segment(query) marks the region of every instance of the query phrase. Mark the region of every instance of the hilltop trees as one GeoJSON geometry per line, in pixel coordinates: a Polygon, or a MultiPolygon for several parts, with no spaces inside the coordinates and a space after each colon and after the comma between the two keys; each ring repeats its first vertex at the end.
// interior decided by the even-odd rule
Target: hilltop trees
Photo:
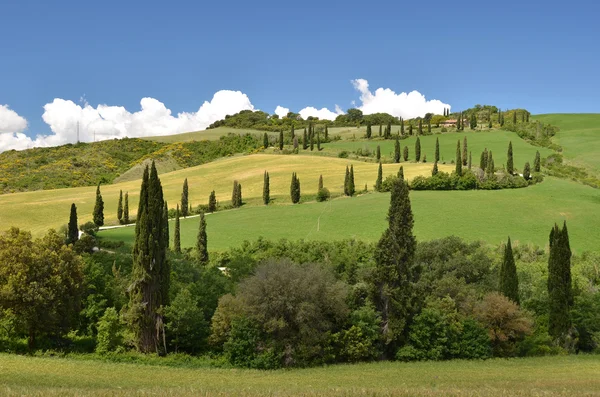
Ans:
{"type": "Polygon", "coordinates": [[[421,157],[421,148],[420,139],[418,136],[415,143],[415,161],[418,162],[420,161],[421,157]]]}
{"type": "Polygon", "coordinates": [[[73,244],[79,239],[79,235],[77,215],[77,209],[75,203],[72,203],[70,212],[70,216],[68,226],[68,230],[67,235],[66,244],[73,244]]]}
{"type": "Polygon", "coordinates": [[[128,191],[127,193],[126,191],[124,200],[123,217],[123,224],[129,224],[129,208],[128,191]]]}
{"type": "Polygon", "coordinates": [[[573,300],[571,270],[571,253],[568,233],[565,221],[562,230],[555,224],[551,231],[549,240],[550,244],[550,252],[548,262],[548,283],[549,305],[549,335],[558,341],[564,342],[571,328],[571,316],[570,311],[573,304],[573,300]]]}
{"type": "Polygon", "coordinates": [[[120,191],[117,209],[117,218],[120,224],[121,222],[122,224],[123,212],[123,193],[121,189],[120,191]]]}
{"type": "Polygon", "coordinates": [[[500,270],[500,281],[499,290],[503,295],[517,304],[520,304],[518,285],[518,280],[516,266],[513,254],[510,237],[509,238],[504,250],[503,259],[500,270]]]}
{"type": "Polygon", "coordinates": [[[470,122],[470,129],[473,130],[477,127],[477,118],[474,112],[471,113],[470,122]]]}
{"type": "Polygon", "coordinates": [[[209,261],[207,240],[206,223],[204,212],[201,212],[200,215],[199,229],[196,246],[197,251],[197,255],[198,265],[205,266],[209,261]]]}
{"type": "Polygon", "coordinates": [[[461,153],[460,140],[457,141],[456,158],[456,166],[455,171],[458,176],[462,175],[462,158],[461,153]]]}
{"type": "Polygon", "coordinates": [[[400,144],[398,138],[396,138],[394,148],[394,161],[395,163],[399,163],[400,161],[400,144]]]}
{"type": "Polygon", "coordinates": [[[536,151],[536,153],[534,163],[534,168],[533,166],[534,172],[540,172],[541,168],[540,154],[539,151],[536,151]]]}
{"type": "Polygon", "coordinates": [[[100,189],[100,184],[98,184],[96,192],[96,197],[95,204],[93,212],[93,222],[98,226],[103,226],[104,224],[104,204],[100,189]]]}
{"type": "Polygon", "coordinates": [[[513,154],[512,141],[509,142],[507,157],[507,165],[506,169],[507,173],[511,175],[514,174],[514,169],[513,154]]]}
{"type": "Polygon", "coordinates": [[[242,199],[242,193],[241,184],[236,180],[235,179],[233,183],[232,200],[232,206],[235,208],[239,208],[243,204],[242,199]]]}
{"type": "Polygon", "coordinates": [[[267,206],[270,202],[270,182],[269,175],[267,171],[264,172],[263,191],[263,204],[267,206]]]}
{"type": "Polygon", "coordinates": [[[179,206],[177,203],[176,210],[175,225],[173,251],[177,253],[181,253],[181,245],[180,224],[180,213],[179,206]]]}
{"type": "Polygon", "coordinates": [[[412,230],[414,222],[409,195],[408,185],[402,180],[398,179],[393,182],[390,205],[387,218],[388,222],[388,227],[381,237],[375,249],[375,268],[371,277],[371,295],[377,309],[381,316],[381,331],[383,339],[385,354],[391,356],[398,344],[402,341],[413,306],[414,293],[413,286],[419,275],[418,269],[413,262],[416,248],[416,240],[412,230]]]}
{"type": "Polygon", "coordinates": [[[295,204],[299,202],[301,197],[300,182],[299,178],[298,178],[296,173],[294,172],[292,175],[291,183],[290,188],[290,194],[292,203],[295,204]]]}
{"type": "Polygon", "coordinates": [[[127,316],[128,321],[137,349],[145,353],[157,353],[164,354],[166,349],[163,343],[164,331],[164,322],[162,310],[168,303],[168,293],[170,282],[170,267],[166,257],[166,251],[169,236],[166,235],[163,194],[162,187],[154,162],[149,170],[147,165],[143,175],[135,232],[135,239],[133,251],[132,283],[128,290],[130,298],[127,316]]]}
{"type": "Polygon", "coordinates": [[[383,179],[382,172],[382,166],[381,162],[379,162],[378,173],[375,185],[375,190],[377,191],[381,191],[383,179]]]}
{"type": "Polygon", "coordinates": [[[188,216],[189,212],[189,200],[188,202],[189,196],[188,181],[186,177],[183,184],[183,187],[181,197],[181,214],[184,218],[188,216]]]}

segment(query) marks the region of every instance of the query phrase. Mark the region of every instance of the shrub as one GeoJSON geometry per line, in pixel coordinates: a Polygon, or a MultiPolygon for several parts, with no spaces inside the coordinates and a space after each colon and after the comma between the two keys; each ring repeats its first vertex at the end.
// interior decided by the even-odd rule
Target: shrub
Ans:
{"type": "Polygon", "coordinates": [[[85,234],[73,244],[73,250],[79,254],[88,253],[92,253],[95,247],[97,242],[96,238],[89,234],[85,234]]]}
{"type": "Polygon", "coordinates": [[[194,297],[188,289],[184,287],[176,296],[171,303],[165,310],[167,335],[169,336],[169,341],[176,352],[198,353],[205,346],[205,340],[208,335],[208,324],[205,319],[203,311],[198,305],[198,298],[194,297]]]}
{"type": "Polygon", "coordinates": [[[330,199],[331,195],[330,196],[330,191],[326,188],[320,188],[318,192],[316,198],[317,201],[320,202],[326,201],[330,199]]]}
{"type": "Polygon", "coordinates": [[[393,186],[398,177],[394,175],[388,175],[382,183],[380,188],[379,191],[382,192],[389,192],[392,190],[392,186],[393,186]]]}
{"type": "Polygon", "coordinates": [[[339,152],[338,155],[339,158],[348,158],[348,154],[349,155],[347,151],[345,150],[343,150],[339,152]]]}
{"type": "Polygon", "coordinates": [[[123,331],[119,316],[115,308],[111,307],[105,310],[104,315],[99,319],[97,327],[98,331],[97,340],[96,352],[100,354],[105,354],[116,350],[120,347],[122,347],[123,341],[123,331]]]}
{"type": "Polygon", "coordinates": [[[92,223],[91,221],[84,224],[80,225],[80,230],[85,233],[91,236],[96,236],[97,232],[99,231],[99,227],[93,222],[92,223]]]}

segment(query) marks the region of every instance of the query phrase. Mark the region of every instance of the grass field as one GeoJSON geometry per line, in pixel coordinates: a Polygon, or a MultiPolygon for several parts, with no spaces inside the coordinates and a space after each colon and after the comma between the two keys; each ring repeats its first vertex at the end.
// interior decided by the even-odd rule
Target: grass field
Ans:
{"type": "MultiPolygon", "coordinates": [[[[419,241],[454,235],[470,240],[482,240],[495,245],[505,241],[509,234],[514,242],[531,243],[544,247],[547,243],[549,231],[554,222],[568,221],[571,246],[575,252],[597,251],[600,238],[600,191],[577,183],[548,177],[543,183],[522,189],[493,191],[411,191],[411,199],[415,220],[415,233],[419,241]]],[[[371,193],[357,197],[336,199],[326,203],[307,203],[298,205],[256,206],[220,212],[207,216],[209,249],[216,251],[238,246],[245,240],[254,240],[260,236],[270,239],[285,238],[289,239],[334,240],[353,238],[369,241],[377,241],[386,226],[386,216],[389,205],[389,194],[371,193]]],[[[195,245],[198,227],[198,218],[181,220],[182,245],[187,247],[195,245]]],[[[129,227],[101,232],[102,238],[132,242],[134,229],[129,227]]]]}
{"type": "MultiPolygon", "coordinates": [[[[264,131],[249,129],[239,129],[228,127],[219,127],[212,129],[204,130],[165,136],[160,136],[146,137],[143,139],[159,142],[168,143],[183,142],[205,140],[217,140],[222,136],[229,134],[227,133],[241,134],[250,133],[263,135],[264,131]]],[[[275,133],[271,133],[269,134],[275,135],[275,133]]]]}
{"type": "MultiPolygon", "coordinates": [[[[262,201],[263,173],[267,169],[270,173],[271,191],[275,203],[290,202],[289,191],[292,172],[297,172],[300,179],[303,195],[315,195],[317,190],[319,175],[323,175],[325,184],[334,194],[342,192],[345,169],[346,165],[354,164],[355,170],[355,179],[358,190],[368,184],[371,190],[377,175],[377,164],[314,156],[294,156],[260,154],[248,156],[236,156],[222,159],[203,165],[180,170],[160,175],[165,197],[172,209],[180,200],[184,178],[188,178],[190,203],[194,206],[207,203],[210,192],[215,189],[218,201],[230,203],[233,180],[237,179],[242,185],[243,197],[248,205],[258,204],[262,201]]],[[[91,220],[95,197],[95,187],[73,188],[0,195],[0,230],[5,230],[12,226],[17,226],[25,230],[30,230],[35,235],[40,235],[50,228],[56,228],[68,222],[70,206],[74,201],[78,208],[79,224],[91,220]]],[[[102,186],[101,190],[105,204],[105,224],[117,224],[116,213],[119,190],[129,191],[130,217],[134,218],[139,197],[140,181],[137,180],[102,186]]],[[[411,178],[419,174],[430,175],[432,164],[404,164],[406,177],[411,178]]],[[[387,164],[384,168],[384,174],[397,174],[398,164],[387,164]]],[[[452,166],[447,166],[445,170],[451,170],[452,166]]]]}
{"type": "Polygon", "coordinates": [[[600,172],[600,132],[600,114],[549,114],[535,116],[533,120],[538,120],[543,122],[558,126],[560,130],[553,140],[564,148],[564,157],[574,165],[586,168],[598,176],[600,172]]]}
{"type": "Polygon", "coordinates": [[[0,394],[12,396],[99,396],[158,395],[181,396],[348,396],[486,396],[600,396],[600,356],[565,356],[519,359],[499,359],[484,361],[464,361],[405,363],[377,363],[333,366],[307,369],[270,371],[207,368],[191,369],[54,358],[34,358],[2,354],[0,358],[0,394]]]}
{"type": "MultiPolygon", "coordinates": [[[[456,156],[457,139],[461,141],[461,152],[463,139],[467,136],[468,148],[472,153],[473,165],[479,165],[480,155],[485,148],[492,151],[496,167],[501,168],[506,162],[507,158],[508,142],[512,141],[513,147],[514,164],[517,170],[521,171],[528,160],[532,164],[538,149],[543,158],[553,153],[550,149],[532,146],[513,132],[497,130],[490,131],[466,131],[459,133],[448,133],[425,136],[420,136],[421,148],[421,158],[425,155],[430,163],[434,160],[436,138],[439,138],[440,146],[440,160],[449,164],[456,156]]],[[[349,152],[354,152],[358,149],[370,149],[373,153],[380,144],[382,157],[392,160],[394,153],[395,140],[373,140],[369,141],[363,140],[358,141],[342,140],[322,145],[325,152],[345,150],[349,152]]],[[[416,137],[412,136],[400,141],[401,147],[409,146],[409,160],[414,160],[416,137]]]]}

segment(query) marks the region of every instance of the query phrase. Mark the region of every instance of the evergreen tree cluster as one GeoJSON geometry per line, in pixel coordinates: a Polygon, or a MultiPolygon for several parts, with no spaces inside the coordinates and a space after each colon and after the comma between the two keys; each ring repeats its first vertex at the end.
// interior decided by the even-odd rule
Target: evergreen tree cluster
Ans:
{"type": "Polygon", "coordinates": [[[549,327],[548,331],[551,336],[562,344],[567,343],[566,339],[571,331],[571,308],[573,304],[573,298],[571,268],[571,252],[567,227],[565,222],[562,229],[555,224],[551,231],[549,239],[550,251],[548,262],[548,283],[549,305],[549,327]]]}
{"type": "Polygon", "coordinates": [[[242,206],[243,203],[242,198],[242,187],[240,183],[236,180],[235,179],[233,183],[232,200],[231,199],[233,208],[238,208],[242,206]]]}
{"type": "Polygon", "coordinates": [[[344,184],[344,194],[347,196],[353,196],[355,193],[355,185],[354,176],[353,165],[351,165],[350,168],[346,167],[345,179],[344,184]]]}
{"type": "Polygon", "coordinates": [[[299,178],[298,178],[296,173],[294,172],[292,175],[291,183],[290,188],[290,194],[292,203],[295,204],[299,203],[301,197],[300,182],[299,178]]]}

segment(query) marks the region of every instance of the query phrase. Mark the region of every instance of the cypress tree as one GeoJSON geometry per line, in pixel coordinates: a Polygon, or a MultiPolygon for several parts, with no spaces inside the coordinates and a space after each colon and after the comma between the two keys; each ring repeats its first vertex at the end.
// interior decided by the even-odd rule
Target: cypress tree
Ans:
{"type": "Polygon", "coordinates": [[[395,163],[399,163],[400,161],[400,144],[398,139],[397,137],[395,141],[394,152],[394,159],[395,163]]]}
{"type": "Polygon", "coordinates": [[[128,195],[128,191],[127,193],[126,191],[124,200],[123,219],[123,224],[129,224],[129,210],[128,195]]]}
{"type": "Polygon", "coordinates": [[[387,138],[390,139],[391,137],[392,130],[392,126],[391,122],[388,122],[387,129],[387,138]]]}
{"type": "Polygon", "coordinates": [[[296,137],[295,134],[294,126],[292,123],[291,130],[291,137],[292,143],[296,137]]]}
{"type": "Polygon", "coordinates": [[[318,185],[318,191],[322,189],[323,189],[324,185],[323,184],[323,179],[322,175],[320,175],[318,185]]]}
{"type": "Polygon", "coordinates": [[[525,114],[523,111],[521,114],[521,122],[524,123],[525,121],[525,114]]]}
{"type": "Polygon", "coordinates": [[[309,149],[308,148],[308,137],[306,127],[304,128],[303,139],[303,150],[309,149]]]}
{"type": "Polygon", "coordinates": [[[301,195],[300,190],[300,181],[295,172],[292,175],[292,179],[290,189],[291,199],[294,204],[298,203],[300,200],[301,195]]]}
{"type": "Polygon", "coordinates": [[[270,201],[270,184],[269,175],[267,171],[264,172],[263,194],[263,204],[268,205],[270,201]]]}
{"type": "Polygon", "coordinates": [[[181,244],[180,225],[180,221],[179,204],[177,204],[176,211],[175,225],[174,236],[174,240],[173,251],[177,253],[181,253],[181,244]]]}
{"type": "Polygon", "coordinates": [[[164,219],[163,220],[164,234],[166,237],[165,244],[168,249],[170,245],[170,241],[169,236],[170,236],[169,225],[168,205],[166,200],[164,200],[164,204],[163,215],[164,219]]]}
{"type": "Polygon", "coordinates": [[[404,180],[404,177],[403,166],[400,166],[399,170],[398,171],[397,176],[400,180],[404,180]]]}
{"type": "Polygon", "coordinates": [[[477,118],[474,112],[471,113],[470,122],[470,129],[473,130],[477,127],[477,118]]]}
{"type": "Polygon", "coordinates": [[[204,266],[208,264],[209,260],[207,240],[206,223],[205,216],[204,212],[201,212],[200,215],[199,232],[198,232],[196,248],[197,250],[197,259],[199,265],[204,266]]]}
{"type": "Polygon", "coordinates": [[[137,349],[145,353],[155,353],[166,354],[166,348],[164,344],[164,322],[162,312],[162,308],[168,304],[168,294],[170,282],[170,267],[166,257],[168,235],[166,235],[163,194],[162,187],[153,161],[150,172],[146,166],[143,176],[135,232],[135,239],[133,251],[132,278],[132,284],[128,289],[130,296],[129,308],[127,317],[137,349]]]}
{"type": "Polygon", "coordinates": [[[297,151],[299,146],[298,141],[298,137],[294,137],[293,140],[293,147],[295,151],[297,151]]]}
{"type": "Polygon", "coordinates": [[[571,253],[568,234],[565,222],[562,230],[555,224],[550,234],[550,250],[548,266],[549,319],[549,335],[558,341],[563,341],[569,332],[571,327],[571,319],[570,312],[573,302],[571,271],[571,253]]]}
{"type": "Polygon", "coordinates": [[[437,137],[436,136],[435,154],[434,161],[436,162],[440,161],[440,157],[439,142],[439,138],[437,137]]]}
{"type": "Polygon", "coordinates": [[[403,155],[404,161],[408,161],[409,153],[408,145],[407,147],[406,145],[403,149],[403,155]]]}
{"type": "Polygon", "coordinates": [[[377,145],[376,152],[376,158],[378,161],[382,158],[381,157],[380,145],[377,145]]]}
{"type": "Polygon", "coordinates": [[[350,166],[349,183],[348,189],[349,193],[349,196],[353,196],[355,193],[355,185],[354,176],[353,165],[350,166]]]}
{"type": "Polygon", "coordinates": [[[428,132],[430,135],[432,131],[431,126],[431,120],[428,120],[428,132]]]}
{"type": "Polygon", "coordinates": [[[531,171],[529,162],[526,162],[524,168],[523,173],[523,177],[525,180],[529,180],[531,175],[531,171]]]}
{"type": "Polygon", "coordinates": [[[506,169],[508,174],[512,175],[514,173],[514,169],[513,154],[512,141],[509,142],[507,157],[507,165],[506,169]]]}
{"type": "Polygon", "coordinates": [[[432,171],[432,176],[434,176],[438,174],[438,164],[436,160],[434,163],[434,165],[432,171]]]}
{"type": "Polygon", "coordinates": [[[371,125],[372,124],[368,123],[366,129],[366,135],[367,139],[371,139],[372,134],[371,125]]]}
{"type": "Polygon", "coordinates": [[[93,212],[93,222],[98,226],[103,226],[104,224],[104,204],[102,196],[100,190],[100,184],[98,184],[96,192],[96,197],[95,204],[93,212]]]}
{"type": "Polygon", "coordinates": [[[504,113],[500,112],[499,115],[500,122],[499,122],[501,127],[504,126],[505,121],[504,117],[504,113]]]}
{"type": "Polygon", "coordinates": [[[490,113],[489,117],[488,128],[491,129],[493,128],[492,120],[491,115],[490,113]]]}
{"type": "Polygon", "coordinates": [[[318,132],[317,137],[317,150],[320,151],[321,151],[321,144],[320,135],[318,132]]]}
{"type": "Polygon", "coordinates": [[[518,280],[517,271],[512,249],[510,236],[504,250],[504,254],[502,264],[500,270],[500,281],[499,290],[503,295],[517,304],[520,304],[518,285],[518,280]]]}
{"type": "Polygon", "coordinates": [[[525,121],[528,123],[529,123],[530,115],[530,113],[528,112],[525,113],[526,119],[525,121]]]}
{"type": "Polygon", "coordinates": [[[189,212],[189,200],[188,202],[189,196],[188,181],[186,177],[183,184],[183,186],[181,198],[181,214],[184,218],[188,216],[189,212]]]}
{"type": "Polygon", "coordinates": [[[421,157],[421,150],[420,139],[418,136],[415,143],[415,158],[416,162],[419,162],[421,157]]]}
{"type": "Polygon", "coordinates": [[[284,138],[283,131],[280,131],[279,136],[279,150],[283,150],[284,144],[284,138]]]}
{"type": "Polygon", "coordinates": [[[240,206],[240,200],[241,202],[239,195],[239,184],[237,180],[234,180],[233,184],[232,197],[231,201],[232,203],[232,207],[237,208],[240,206]]]}
{"type": "Polygon", "coordinates": [[[468,163],[468,147],[467,138],[466,135],[463,139],[463,144],[462,161],[462,165],[466,167],[468,163]]]}
{"type": "Polygon", "coordinates": [[[70,216],[69,220],[66,244],[74,244],[79,238],[78,222],[77,215],[77,209],[75,203],[72,203],[70,211],[70,216]]]}
{"type": "Polygon", "coordinates": [[[118,198],[117,216],[119,223],[122,223],[123,215],[123,194],[122,190],[120,190],[119,199],[118,198]]]}
{"type": "Polygon", "coordinates": [[[401,135],[404,135],[405,133],[404,120],[402,119],[400,120],[401,124],[401,135]]]}
{"type": "Polygon", "coordinates": [[[422,135],[423,132],[422,127],[422,119],[419,119],[418,130],[418,135],[422,135]]]}
{"type": "Polygon", "coordinates": [[[242,194],[242,187],[241,183],[238,183],[237,186],[237,195],[238,207],[241,207],[243,203],[242,194]]]}
{"type": "Polygon", "coordinates": [[[349,168],[350,167],[346,166],[345,176],[344,185],[344,195],[349,196],[349,176],[350,178],[349,168]]]}
{"type": "Polygon", "coordinates": [[[470,152],[469,151],[468,167],[469,170],[473,169],[472,168],[472,153],[470,152]]]}
{"type": "Polygon", "coordinates": [[[214,190],[210,193],[208,203],[208,212],[210,212],[211,213],[216,211],[217,209],[217,204],[215,191],[214,190]]]}
{"type": "Polygon", "coordinates": [[[328,127],[326,123],[324,131],[324,136],[326,142],[328,139],[328,127]]]}
{"type": "Polygon", "coordinates": [[[517,124],[517,112],[515,109],[513,112],[513,119],[512,117],[513,124],[517,124]]]}
{"type": "Polygon", "coordinates": [[[495,165],[493,160],[492,151],[489,151],[488,154],[486,165],[486,173],[488,177],[493,177],[495,172],[495,165]]]}
{"type": "Polygon", "coordinates": [[[379,163],[377,179],[375,185],[375,190],[377,191],[381,191],[382,185],[382,165],[380,161],[379,163]]]}
{"type": "Polygon", "coordinates": [[[380,124],[379,127],[379,137],[383,136],[382,135],[382,124],[380,124]]]}
{"type": "Polygon", "coordinates": [[[480,162],[480,166],[481,170],[486,171],[487,167],[488,154],[487,149],[486,147],[482,153],[481,152],[480,162]]]}
{"type": "Polygon", "coordinates": [[[411,135],[412,137],[413,133],[413,127],[411,122],[409,122],[408,129],[409,135],[411,135]]]}
{"type": "Polygon", "coordinates": [[[541,164],[540,155],[539,151],[536,151],[536,153],[534,163],[534,172],[540,172],[541,168],[541,164]]]}
{"type": "Polygon", "coordinates": [[[413,234],[413,219],[408,186],[403,180],[398,179],[393,182],[392,187],[390,205],[387,218],[388,222],[388,227],[381,237],[376,247],[374,256],[375,262],[375,268],[370,280],[373,301],[381,317],[381,329],[386,357],[392,356],[406,332],[407,325],[410,321],[410,317],[413,307],[415,295],[414,284],[419,276],[419,271],[414,261],[416,246],[416,240],[413,234]]]}
{"type": "Polygon", "coordinates": [[[310,150],[313,151],[314,149],[314,133],[311,133],[310,136],[310,150]]]}
{"type": "Polygon", "coordinates": [[[267,149],[269,146],[269,138],[267,133],[265,132],[263,136],[263,145],[264,149],[267,149]]]}
{"type": "Polygon", "coordinates": [[[457,175],[461,176],[462,174],[462,158],[461,153],[460,140],[457,141],[456,158],[456,167],[455,171],[457,175]]]}

